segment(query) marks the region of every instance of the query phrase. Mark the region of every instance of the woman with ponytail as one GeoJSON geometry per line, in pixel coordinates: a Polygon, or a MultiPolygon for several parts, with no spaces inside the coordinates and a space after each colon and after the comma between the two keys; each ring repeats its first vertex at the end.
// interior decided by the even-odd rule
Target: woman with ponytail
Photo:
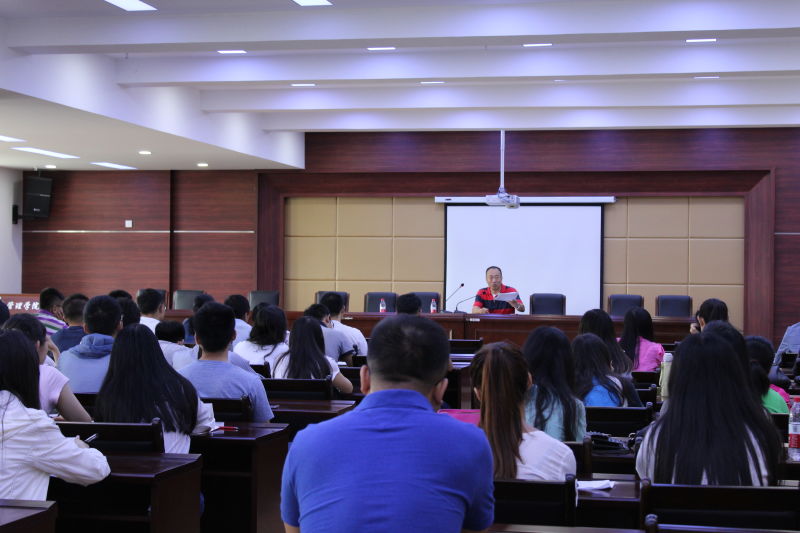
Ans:
{"type": "Polygon", "coordinates": [[[520,479],[546,481],[563,481],[567,474],[576,474],[576,462],[573,453],[566,445],[543,432],[528,425],[524,419],[524,405],[527,391],[531,384],[531,378],[525,361],[520,350],[511,344],[501,342],[486,345],[475,354],[470,369],[475,392],[481,404],[479,424],[486,434],[492,449],[495,479],[520,479]]]}

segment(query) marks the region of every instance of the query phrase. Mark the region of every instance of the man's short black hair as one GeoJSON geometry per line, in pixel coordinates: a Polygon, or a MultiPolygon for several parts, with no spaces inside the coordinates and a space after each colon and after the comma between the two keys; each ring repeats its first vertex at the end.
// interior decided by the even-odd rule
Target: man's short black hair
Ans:
{"type": "Polygon", "coordinates": [[[133,324],[139,324],[141,317],[141,313],[139,308],[132,299],[124,297],[115,298],[120,305],[122,312],[122,321],[123,327],[133,324]]]}
{"type": "Polygon", "coordinates": [[[213,302],[214,298],[210,294],[204,293],[196,296],[193,301],[193,305],[192,310],[194,314],[204,305],[209,302],[213,302]]]}
{"type": "Polygon", "coordinates": [[[428,387],[432,387],[446,376],[449,360],[449,341],[443,328],[433,320],[413,315],[400,314],[381,320],[372,331],[369,345],[367,362],[370,372],[383,381],[393,383],[416,382],[428,387]]]}
{"type": "Polygon", "coordinates": [[[201,345],[206,352],[217,352],[225,350],[233,339],[235,330],[235,318],[233,310],[228,306],[215,302],[208,302],[199,309],[192,318],[197,343],[201,345]]]}
{"type": "Polygon", "coordinates": [[[136,299],[136,302],[142,314],[146,315],[150,315],[158,312],[160,307],[164,302],[164,295],[158,290],[151,288],[146,288],[140,292],[136,299]]]}
{"type": "Polygon", "coordinates": [[[421,300],[415,293],[407,293],[398,297],[396,303],[396,309],[397,313],[408,314],[418,314],[421,312],[422,304],[421,300]]]}
{"type": "Polygon", "coordinates": [[[122,289],[118,289],[110,291],[108,295],[113,298],[126,298],[133,299],[133,297],[129,292],[122,289]]]}
{"type": "Polygon", "coordinates": [[[237,319],[244,320],[247,314],[250,310],[249,300],[244,296],[240,294],[232,294],[225,300],[224,304],[232,308],[237,319]]]}
{"type": "Polygon", "coordinates": [[[97,333],[112,336],[114,335],[121,320],[122,314],[122,310],[120,305],[116,299],[106,295],[92,297],[87,303],[84,310],[84,323],[86,330],[90,333],[97,333]]]}
{"type": "Polygon", "coordinates": [[[185,331],[183,326],[180,322],[174,321],[160,321],[156,326],[155,331],[156,337],[160,340],[176,343],[185,339],[185,331]]]}
{"type": "Polygon", "coordinates": [[[313,304],[304,311],[304,316],[310,316],[316,318],[321,321],[327,316],[331,314],[329,309],[325,305],[321,304],[313,304]]]}
{"type": "Polygon", "coordinates": [[[84,309],[89,299],[86,295],[79,293],[68,296],[63,303],[63,310],[65,319],[70,322],[77,323],[82,323],[83,321],[84,309]]]}
{"type": "Polygon", "coordinates": [[[45,288],[40,292],[39,299],[39,306],[41,310],[51,311],[55,306],[59,305],[63,302],[64,298],[63,294],[55,288],[45,288]]]}
{"type": "Polygon", "coordinates": [[[498,266],[490,266],[486,269],[485,274],[488,275],[489,270],[496,269],[500,272],[500,273],[502,277],[502,269],[498,266]]]}
{"type": "Polygon", "coordinates": [[[326,292],[322,297],[319,303],[327,307],[331,315],[339,315],[342,311],[344,307],[344,301],[342,297],[339,293],[335,292],[326,292]]]}

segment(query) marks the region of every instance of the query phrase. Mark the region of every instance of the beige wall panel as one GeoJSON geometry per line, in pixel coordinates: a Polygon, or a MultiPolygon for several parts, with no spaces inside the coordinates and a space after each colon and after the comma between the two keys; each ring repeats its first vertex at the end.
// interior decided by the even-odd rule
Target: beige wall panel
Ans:
{"type": "Polygon", "coordinates": [[[285,221],[285,235],[290,236],[336,236],[336,198],[302,198],[296,197],[287,199],[285,221]]]}
{"type": "Polygon", "coordinates": [[[286,237],[285,242],[285,278],[292,280],[320,280],[335,279],[336,238],[330,237],[286,237]]]}
{"type": "Polygon", "coordinates": [[[664,284],[677,284],[688,283],[688,248],[686,239],[629,239],[628,244],[628,254],[627,277],[629,283],[647,284],[651,283],[664,284]]]}
{"type": "Polygon", "coordinates": [[[627,284],[603,284],[602,299],[602,309],[607,310],[607,302],[609,294],[627,294],[627,284]]]}
{"type": "Polygon", "coordinates": [[[628,284],[628,294],[638,294],[644,296],[645,309],[650,312],[651,316],[655,316],[656,307],[655,302],[658,295],[684,295],[688,294],[688,285],[682,284],[673,285],[655,284],[628,284]]]}
{"type": "Polygon", "coordinates": [[[337,241],[337,266],[338,280],[373,281],[390,281],[392,277],[392,238],[346,237],[340,237],[337,241]]]}
{"type": "Polygon", "coordinates": [[[744,238],[744,199],[739,197],[726,197],[724,198],[690,198],[689,209],[689,229],[691,237],[722,238],[744,238]]]}
{"type": "Polygon", "coordinates": [[[439,238],[394,238],[394,280],[403,281],[437,281],[443,279],[444,240],[439,238]]]}
{"type": "Polygon", "coordinates": [[[688,237],[688,198],[630,198],[628,202],[628,237],[688,237]]]}
{"type": "Polygon", "coordinates": [[[605,204],[603,208],[603,232],[605,237],[627,237],[628,203],[628,199],[624,198],[618,198],[616,202],[612,204],[605,204]]]}
{"type": "MultiPolygon", "coordinates": [[[[699,308],[703,301],[709,298],[717,298],[726,302],[729,310],[729,318],[731,323],[737,328],[741,330],[743,326],[743,308],[744,290],[743,286],[731,285],[720,285],[716,286],[704,285],[689,285],[689,294],[693,299],[693,304],[695,312],[699,308]]],[[[755,334],[764,336],[768,338],[771,332],[747,332],[747,334],[755,334]]]]}
{"type": "Polygon", "coordinates": [[[393,220],[392,215],[393,211],[392,198],[338,198],[338,236],[391,236],[393,232],[392,224],[393,220]]]}
{"type": "Polygon", "coordinates": [[[301,311],[315,302],[315,295],[318,290],[328,290],[336,284],[333,280],[303,281],[293,281],[289,280],[284,283],[284,291],[283,298],[285,311],[301,311]]]}
{"type": "Polygon", "coordinates": [[[444,205],[435,203],[433,198],[394,198],[394,235],[402,237],[444,237],[444,220],[445,212],[444,205]]]}
{"type": "Polygon", "coordinates": [[[690,239],[689,244],[689,258],[690,262],[689,269],[689,284],[744,284],[744,239],[690,239]]]}
{"type": "Polygon", "coordinates": [[[615,238],[605,238],[603,245],[603,283],[626,283],[627,279],[627,239],[615,238]]]}
{"type": "Polygon", "coordinates": [[[335,290],[350,292],[350,302],[349,311],[354,312],[360,312],[364,311],[364,295],[368,292],[391,292],[391,282],[387,281],[370,282],[348,281],[339,281],[335,290]]]}

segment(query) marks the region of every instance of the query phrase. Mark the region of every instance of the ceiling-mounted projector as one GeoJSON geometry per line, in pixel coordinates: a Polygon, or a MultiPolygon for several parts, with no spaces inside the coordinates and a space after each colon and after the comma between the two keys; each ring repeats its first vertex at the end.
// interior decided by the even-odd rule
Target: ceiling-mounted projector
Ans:
{"type": "Polygon", "coordinates": [[[502,188],[494,195],[486,195],[485,200],[486,204],[490,206],[500,206],[510,208],[520,208],[520,201],[519,196],[509,194],[502,188]]]}

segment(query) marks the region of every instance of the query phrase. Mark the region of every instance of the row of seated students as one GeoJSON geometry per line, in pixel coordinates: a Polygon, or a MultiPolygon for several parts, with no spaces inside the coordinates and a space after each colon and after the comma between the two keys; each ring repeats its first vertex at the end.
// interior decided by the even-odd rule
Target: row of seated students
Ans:
{"type": "MultiPolygon", "coordinates": [[[[559,479],[575,470],[575,459],[561,440],[578,440],[585,429],[584,405],[592,405],[592,397],[623,406],[627,370],[637,364],[614,338],[608,339],[585,331],[570,344],[565,335],[555,328],[539,328],[531,333],[522,350],[504,342],[485,345],[475,356],[470,370],[481,405],[479,426],[486,438],[481,441],[460,422],[457,426],[421,415],[439,407],[445,387],[449,348],[443,328],[424,318],[396,316],[384,320],[374,329],[367,366],[362,369],[362,385],[368,395],[354,413],[299,433],[286,461],[281,511],[289,531],[307,521],[309,530],[325,530],[324,523],[351,524],[325,495],[324,486],[334,483],[359,502],[359,513],[365,514],[358,493],[380,502],[406,498],[425,510],[424,494],[397,493],[393,478],[404,480],[415,472],[421,449],[453,449],[444,442],[460,442],[456,456],[444,461],[434,453],[424,453],[426,477],[433,485],[457,484],[444,491],[462,503],[438,503],[436,512],[466,528],[479,530],[491,524],[491,478],[559,479]],[[357,441],[356,464],[328,461],[330,446],[351,445],[357,441]],[[365,472],[379,482],[366,484],[352,472],[365,472]]],[[[648,429],[636,460],[638,475],[663,483],[746,485],[775,485],[777,466],[783,452],[781,440],[762,403],[764,394],[752,377],[760,366],[751,361],[753,349],[733,327],[723,321],[701,321],[702,331],[683,340],[675,352],[668,383],[670,398],[657,421],[648,429]]],[[[155,335],[143,324],[132,324],[120,329],[122,310],[116,299],[101,295],[86,302],[84,320],[91,346],[110,347],[106,370],[99,388],[95,417],[103,421],[142,422],[158,416],[164,425],[166,451],[188,452],[189,434],[208,417],[199,398],[206,396],[203,386],[229,387],[226,375],[234,376],[236,385],[246,387],[251,374],[229,363],[228,347],[235,336],[235,314],[230,307],[208,301],[193,315],[192,326],[202,359],[177,371],[169,364],[155,335]]],[[[57,428],[40,407],[44,404],[41,378],[48,342],[43,325],[19,314],[0,332],[0,405],[5,426],[1,435],[5,452],[0,470],[0,498],[44,499],[49,473],[81,484],[96,481],[109,473],[104,457],[77,440],[59,437],[57,428]]],[[[299,339],[317,336],[315,356],[321,355],[320,334],[306,335],[295,325],[283,360],[290,374],[299,339]]],[[[375,505],[364,519],[412,521],[419,517],[398,517],[385,505],[375,505]]],[[[584,320],[606,322],[602,312],[594,309],[584,320]]],[[[315,325],[308,316],[295,323],[315,325]]],[[[426,521],[432,514],[419,511],[426,521]]]]}

